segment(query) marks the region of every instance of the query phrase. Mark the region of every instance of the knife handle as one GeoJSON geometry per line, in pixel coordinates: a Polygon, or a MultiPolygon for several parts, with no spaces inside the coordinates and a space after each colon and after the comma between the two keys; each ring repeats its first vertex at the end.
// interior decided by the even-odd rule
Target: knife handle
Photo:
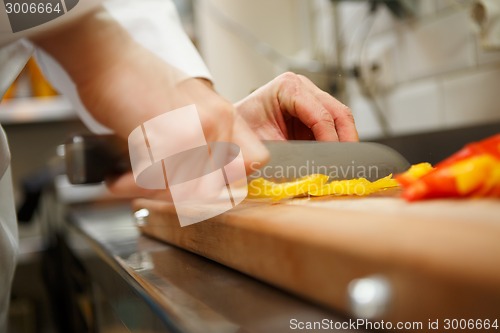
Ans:
{"type": "Polygon", "coordinates": [[[71,184],[95,184],[103,182],[105,179],[118,176],[126,172],[131,170],[131,165],[128,150],[128,143],[114,135],[95,135],[88,134],[84,135],[75,135],[69,138],[64,145],[66,173],[71,184]]]}

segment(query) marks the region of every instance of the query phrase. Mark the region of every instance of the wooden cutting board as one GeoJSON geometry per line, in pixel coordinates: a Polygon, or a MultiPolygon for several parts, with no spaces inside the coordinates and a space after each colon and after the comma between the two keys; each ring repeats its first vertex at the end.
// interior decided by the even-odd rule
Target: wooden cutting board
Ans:
{"type": "Polygon", "coordinates": [[[208,258],[320,304],[351,314],[352,307],[349,298],[349,285],[353,280],[374,275],[382,276],[389,282],[391,294],[387,309],[379,318],[392,321],[423,321],[425,326],[431,320],[450,318],[463,319],[500,318],[500,200],[439,200],[409,204],[400,199],[398,191],[386,191],[380,195],[361,198],[327,197],[311,199],[307,198],[282,201],[278,203],[262,200],[247,200],[232,210],[204,222],[181,228],[177,220],[174,207],[164,202],[141,200],[134,201],[134,209],[147,208],[150,213],[146,224],[140,227],[143,233],[208,258]]]}

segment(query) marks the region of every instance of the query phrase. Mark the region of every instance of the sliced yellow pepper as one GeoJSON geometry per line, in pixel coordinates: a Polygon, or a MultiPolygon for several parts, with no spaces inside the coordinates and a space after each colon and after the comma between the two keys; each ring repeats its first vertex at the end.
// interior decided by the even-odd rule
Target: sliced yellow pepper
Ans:
{"type": "Polygon", "coordinates": [[[272,198],[274,201],[306,194],[312,189],[316,189],[321,187],[325,184],[329,177],[325,175],[315,174],[314,175],[306,176],[291,182],[280,183],[276,183],[260,178],[252,180],[248,186],[248,197],[253,198],[272,198]]]}
{"type": "Polygon", "coordinates": [[[429,171],[421,174],[415,174],[415,170],[419,171],[422,165],[413,166],[410,170],[395,177],[404,189],[402,196],[408,201],[413,201],[436,198],[490,197],[495,197],[500,198],[500,133],[480,141],[468,144],[463,148],[454,154],[442,161],[438,163],[434,169],[428,167],[429,171]]]}
{"type": "Polygon", "coordinates": [[[470,193],[477,189],[481,189],[486,192],[492,188],[498,181],[498,175],[500,166],[500,162],[490,155],[485,154],[466,159],[458,162],[450,167],[451,173],[456,175],[456,186],[457,190],[460,195],[465,195],[470,193]]]}
{"type": "Polygon", "coordinates": [[[315,191],[310,191],[309,194],[313,196],[335,195],[339,196],[344,195],[348,195],[365,196],[384,189],[399,186],[396,180],[392,178],[392,174],[374,182],[371,182],[364,178],[348,180],[333,181],[327,184],[315,191]]]}
{"type": "Polygon", "coordinates": [[[374,182],[371,182],[364,178],[361,178],[349,180],[333,181],[327,184],[328,176],[316,174],[310,176],[304,177],[292,182],[280,183],[276,183],[260,178],[251,181],[248,186],[248,196],[251,198],[272,198],[274,201],[306,194],[314,196],[335,195],[354,195],[361,196],[368,195],[377,191],[393,187],[399,186],[396,180],[390,175],[374,182]]]}
{"type": "Polygon", "coordinates": [[[491,154],[483,153],[485,154],[474,155],[461,159],[451,161],[451,162],[440,167],[439,165],[429,173],[408,183],[402,182],[401,178],[405,176],[407,172],[396,177],[397,179],[404,188],[403,196],[406,200],[411,201],[432,198],[457,197],[500,197],[500,160],[491,154]]]}
{"type": "Polygon", "coordinates": [[[357,196],[367,195],[371,193],[370,182],[362,177],[358,179],[334,181],[327,184],[320,188],[316,191],[310,191],[309,194],[313,196],[338,195],[359,195],[357,196]]]}
{"type": "Polygon", "coordinates": [[[389,175],[376,181],[372,183],[372,188],[378,190],[396,187],[400,186],[397,180],[393,178],[392,179],[392,174],[389,175]]]}
{"type": "Polygon", "coordinates": [[[423,163],[416,164],[411,166],[408,170],[401,174],[396,176],[397,181],[401,184],[401,185],[406,186],[412,183],[421,178],[432,171],[434,169],[430,163],[425,162],[423,163]]]}

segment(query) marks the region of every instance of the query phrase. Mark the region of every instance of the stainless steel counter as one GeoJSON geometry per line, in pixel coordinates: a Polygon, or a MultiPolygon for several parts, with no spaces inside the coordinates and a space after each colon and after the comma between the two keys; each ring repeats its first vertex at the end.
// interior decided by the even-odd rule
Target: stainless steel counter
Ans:
{"type": "MultiPolygon", "coordinates": [[[[302,331],[297,326],[309,322],[322,322],[325,326],[334,327],[334,323],[347,322],[345,318],[295,297],[231,269],[199,256],[140,235],[134,224],[129,204],[107,203],[109,204],[71,206],[68,210],[69,230],[67,240],[70,249],[80,259],[92,280],[99,287],[114,313],[129,331],[136,332],[277,332],[302,331]]],[[[334,331],[352,332],[347,329],[342,330],[330,329],[334,331]]],[[[309,332],[316,330],[304,329],[309,332]]]]}

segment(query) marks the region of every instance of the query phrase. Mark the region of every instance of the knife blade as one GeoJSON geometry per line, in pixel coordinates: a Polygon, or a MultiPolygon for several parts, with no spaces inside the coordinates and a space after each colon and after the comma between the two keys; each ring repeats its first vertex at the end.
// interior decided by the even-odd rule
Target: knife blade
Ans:
{"type": "MultiPolygon", "coordinates": [[[[362,177],[372,181],[388,175],[405,171],[409,166],[408,161],[400,154],[394,150],[381,144],[369,142],[351,143],[304,141],[263,141],[270,153],[270,161],[262,168],[253,170],[249,178],[263,177],[267,179],[280,181],[291,180],[316,173],[326,174],[332,179],[350,179],[362,177]]],[[[115,177],[126,172],[131,169],[127,143],[113,135],[75,135],[65,142],[65,155],[66,173],[71,184],[94,184],[99,183],[110,177],[115,177]]]]}
{"type": "Polygon", "coordinates": [[[409,163],[401,154],[389,147],[374,142],[329,142],[307,141],[264,141],[266,146],[270,152],[271,157],[269,163],[253,173],[252,177],[263,177],[267,179],[282,180],[292,180],[312,174],[326,174],[332,179],[340,180],[344,179],[363,178],[373,181],[391,174],[403,172],[408,169],[409,163]]]}

